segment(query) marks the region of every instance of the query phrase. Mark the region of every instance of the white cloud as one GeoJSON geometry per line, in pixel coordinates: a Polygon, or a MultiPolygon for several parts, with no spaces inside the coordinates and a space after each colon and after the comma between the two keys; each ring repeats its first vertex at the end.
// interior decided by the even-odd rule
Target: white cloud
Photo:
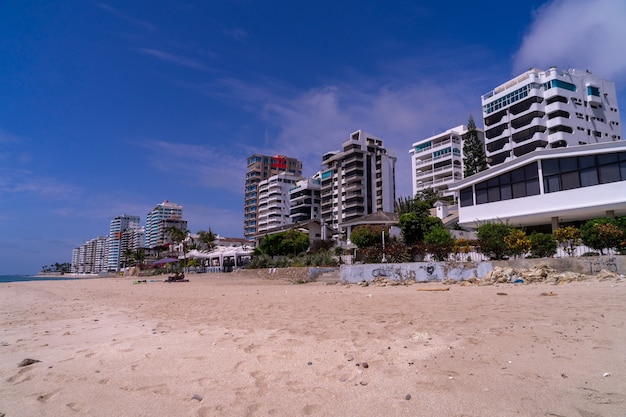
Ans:
{"type": "Polygon", "coordinates": [[[242,193],[245,169],[245,158],[249,155],[241,156],[236,150],[216,147],[208,145],[199,145],[169,142],[161,140],[152,140],[143,145],[153,168],[172,175],[180,177],[181,181],[190,181],[199,186],[222,189],[237,193],[242,193]],[[233,178],[240,183],[239,187],[233,185],[233,178]]]}
{"type": "Polygon", "coordinates": [[[619,83],[626,82],[626,55],[623,48],[626,43],[626,2],[619,0],[555,0],[539,8],[535,13],[534,20],[523,40],[522,44],[514,57],[513,71],[516,75],[532,67],[542,69],[546,69],[554,65],[563,69],[570,68],[589,70],[601,77],[619,83]]]}
{"type": "Polygon", "coordinates": [[[195,60],[185,57],[178,55],[171,54],[160,50],[147,48],[141,48],[137,51],[142,54],[150,56],[162,61],[185,67],[201,70],[207,70],[208,68],[203,64],[195,60]]]}

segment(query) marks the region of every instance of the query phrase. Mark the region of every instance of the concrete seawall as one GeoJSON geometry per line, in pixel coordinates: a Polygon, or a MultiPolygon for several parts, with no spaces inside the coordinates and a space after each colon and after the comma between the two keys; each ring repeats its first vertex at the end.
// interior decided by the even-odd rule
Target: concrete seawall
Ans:
{"type": "Polygon", "coordinates": [[[558,272],[571,272],[594,276],[603,270],[622,275],[626,275],[626,256],[620,255],[617,256],[583,257],[561,258],[519,259],[475,263],[443,262],[421,262],[390,264],[374,264],[342,265],[340,269],[340,282],[348,283],[369,282],[376,278],[382,277],[393,281],[404,282],[435,282],[447,280],[462,281],[471,278],[482,279],[496,267],[503,268],[532,269],[542,264],[558,272]]]}

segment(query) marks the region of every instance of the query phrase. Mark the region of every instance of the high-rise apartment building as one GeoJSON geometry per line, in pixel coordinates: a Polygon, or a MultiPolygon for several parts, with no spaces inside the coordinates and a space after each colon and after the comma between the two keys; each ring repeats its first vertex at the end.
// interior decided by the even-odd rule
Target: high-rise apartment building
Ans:
{"type": "MultiPolygon", "coordinates": [[[[433,136],[415,142],[410,150],[412,169],[412,186],[413,196],[427,189],[440,191],[443,196],[453,196],[452,192],[447,190],[449,185],[462,179],[464,170],[463,159],[463,144],[468,131],[466,125],[460,125],[433,136]]],[[[484,143],[484,134],[482,130],[477,128],[476,132],[480,140],[484,143]]]]}
{"type": "Polygon", "coordinates": [[[99,237],[91,239],[84,244],[77,248],[73,249],[72,254],[71,272],[81,274],[95,274],[107,271],[107,259],[108,237],[99,237]]]}
{"type": "Polygon", "coordinates": [[[302,176],[302,162],[296,159],[281,155],[270,156],[258,154],[254,154],[247,159],[247,167],[244,192],[244,235],[246,239],[253,239],[258,230],[258,203],[259,201],[258,188],[260,182],[276,174],[283,172],[298,176],[302,176]]]}
{"type": "Polygon", "coordinates": [[[292,223],[303,222],[315,219],[320,219],[320,200],[321,186],[320,173],[318,172],[314,177],[298,180],[290,190],[290,215],[292,223]]]}
{"type": "Polygon", "coordinates": [[[557,148],[604,142],[618,141],[622,139],[622,130],[614,83],[602,79],[587,71],[572,69],[560,72],[555,66],[546,71],[531,69],[482,96],[482,102],[487,162],[492,166],[542,148],[557,148]]]}
{"type": "Polygon", "coordinates": [[[134,230],[140,229],[140,220],[139,216],[123,214],[111,220],[110,224],[108,244],[107,261],[107,269],[110,271],[117,271],[122,266],[121,262],[123,254],[126,249],[135,249],[143,244],[135,246],[136,242],[133,241],[134,230]]]}
{"type": "Polygon", "coordinates": [[[321,160],[325,168],[321,172],[321,216],[324,223],[341,233],[343,222],[380,211],[393,212],[395,200],[395,165],[397,158],[395,151],[386,149],[383,145],[383,140],[360,130],[352,133],[347,141],[342,143],[342,150],[326,153],[321,160]]]}
{"type": "Polygon", "coordinates": [[[301,176],[292,174],[287,172],[282,172],[262,181],[258,185],[258,201],[257,216],[258,220],[257,227],[257,235],[274,228],[286,225],[291,223],[290,210],[290,196],[289,192],[296,182],[302,178],[301,176]]]}
{"type": "Polygon", "coordinates": [[[145,236],[145,246],[151,248],[168,243],[172,243],[167,240],[169,235],[167,231],[170,227],[174,227],[184,231],[187,231],[187,221],[183,219],[183,207],[165,200],[163,203],[157,205],[146,217],[145,236]]]}

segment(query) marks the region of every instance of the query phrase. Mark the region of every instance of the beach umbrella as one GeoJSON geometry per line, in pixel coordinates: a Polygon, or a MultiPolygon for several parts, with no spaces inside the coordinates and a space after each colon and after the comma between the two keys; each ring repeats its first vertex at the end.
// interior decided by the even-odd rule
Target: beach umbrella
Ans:
{"type": "Polygon", "coordinates": [[[176,258],[168,258],[166,257],[155,262],[156,265],[158,266],[162,266],[163,264],[176,262],[180,261],[176,258]]]}

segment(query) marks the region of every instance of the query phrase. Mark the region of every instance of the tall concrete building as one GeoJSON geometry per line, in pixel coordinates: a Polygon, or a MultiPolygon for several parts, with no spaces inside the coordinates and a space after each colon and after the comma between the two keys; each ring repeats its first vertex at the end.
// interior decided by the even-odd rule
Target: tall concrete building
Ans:
{"type": "Polygon", "coordinates": [[[145,246],[152,249],[156,246],[171,243],[167,240],[169,235],[167,231],[170,227],[174,227],[184,231],[187,231],[187,221],[183,219],[183,207],[165,200],[163,203],[157,205],[146,217],[145,236],[145,246]]]}
{"type": "Polygon", "coordinates": [[[291,223],[290,212],[290,196],[289,192],[296,182],[302,178],[301,176],[292,174],[287,172],[282,172],[260,182],[258,186],[258,212],[257,235],[274,228],[286,225],[291,223]]]}
{"type": "Polygon", "coordinates": [[[572,69],[560,72],[555,66],[546,71],[531,69],[482,96],[482,103],[487,161],[491,167],[541,148],[556,148],[622,140],[622,130],[614,83],[602,79],[587,71],[572,69]]]}
{"type": "Polygon", "coordinates": [[[323,155],[322,162],[324,168],[321,172],[321,215],[323,222],[331,227],[339,233],[343,232],[342,223],[351,220],[380,211],[393,213],[395,200],[395,165],[397,158],[395,151],[386,149],[383,144],[383,140],[361,130],[357,130],[350,135],[349,139],[342,143],[342,150],[330,152],[323,155]]]}
{"type": "Polygon", "coordinates": [[[246,239],[250,240],[254,238],[258,231],[258,207],[259,201],[258,188],[261,181],[265,180],[274,175],[284,172],[298,176],[302,176],[302,161],[282,155],[267,156],[269,155],[254,154],[247,159],[247,167],[244,192],[244,235],[246,239]]]}
{"type": "Polygon", "coordinates": [[[140,220],[139,216],[123,214],[111,220],[109,232],[107,259],[107,269],[110,271],[117,271],[121,266],[122,255],[126,249],[135,249],[143,244],[135,246],[136,242],[132,238],[134,234],[133,230],[140,230],[140,220]]]}
{"type": "Polygon", "coordinates": [[[299,180],[290,190],[290,215],[292,223],[303,222],[316,219],[320,220],[320,200],[321,186],[320,173],[318,172],[314,177],[299,180]]]}
{"type": "Polygon", "coordinates": [[[99,236],[98,238],[91,239],[84,244],[72,251],[71,272],[81,274],[95,274],[107,271],[107,259],[108,237],[99,236]]]}
{"type": "MultiPolygon", "coordinates": [[[[460,125],[433,136],[414,142],[410,150],[412,170],[412,188],[413,196],[427,189],[440,191],[443,196],[453,196],[453,192],[448,190],[449,185],[462,179],[464,170],[463,161],[463,144],[468,131],[466,126],[460,125]]],[[[484,130],[476,128],[477,133],[480,140],[484,142],[484,130]]]]}

